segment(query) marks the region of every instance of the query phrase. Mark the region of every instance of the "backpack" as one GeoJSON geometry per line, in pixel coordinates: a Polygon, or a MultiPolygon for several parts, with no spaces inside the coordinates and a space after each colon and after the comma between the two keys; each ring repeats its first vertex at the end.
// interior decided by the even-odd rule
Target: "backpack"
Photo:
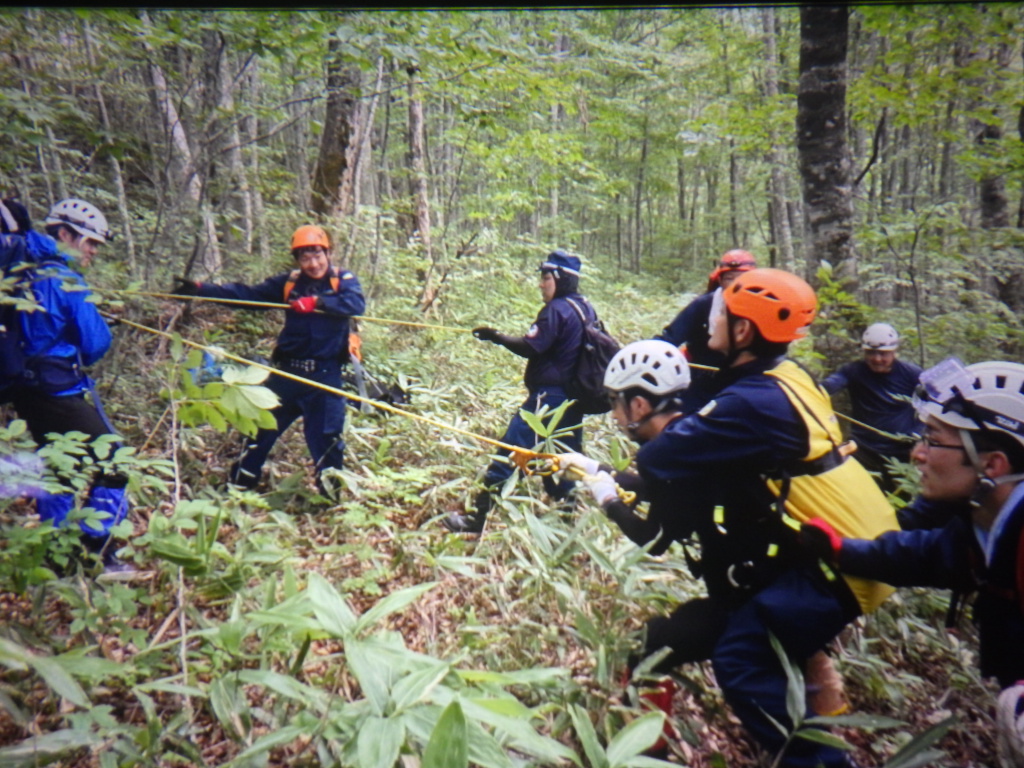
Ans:
{"type": "Polygon", "coordinates": [[[18,308],[18,299],[24,295],[25,271],[32,260],[24,234],[0,232],[0,404],[7,402],[15,386],[21,381],[25,368],[24,342],[18,308]]]}
{"type": "Polygon", "coordinates": [[[566,298],[567,302],[575,309],[583,325],[583,338],[576,364],[567,387],[567,394],[577,402],[584,414],[601,414],[612,410],[603,382],[606,370],[611,359],[621,348],[618,342],[605,331],[603,324],[594,312],[594,320],[589,320],[581,307],[574,300],[566,298]]]}

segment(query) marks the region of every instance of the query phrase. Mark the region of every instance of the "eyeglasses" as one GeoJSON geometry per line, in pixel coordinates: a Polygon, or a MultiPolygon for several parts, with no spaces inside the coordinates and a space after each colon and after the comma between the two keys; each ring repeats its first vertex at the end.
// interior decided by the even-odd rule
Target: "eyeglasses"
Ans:
{"type": "Polygon", "coordinates": [[[919,439],[920,443],[924,444],[927,449],[938,448],[948,449],[960,451],[962,452],[966,450],[964,446],[960,445],[955,445],[940,443],[930,436],[922,435],[919,439]]]}
{"type": "Polygon", "coordinates": [[[301,265],[309,264],[326,254],[326,250],[320,246],[306,246],[297,258],[297,262],[301,265]]]}

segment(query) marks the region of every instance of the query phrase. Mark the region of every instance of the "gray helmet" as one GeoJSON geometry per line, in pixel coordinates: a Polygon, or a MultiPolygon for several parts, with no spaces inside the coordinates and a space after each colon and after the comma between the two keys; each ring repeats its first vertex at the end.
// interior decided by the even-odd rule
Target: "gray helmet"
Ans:
{"type": "Polygon", "coordinates": [[[82,236],[105,244],[113,236],[108,227],[107,220],[101,211],[93,205],[81,199],[71,198],[56,203],[51,209],[45,220],[45,225],[66,225],[82,236]]]}
{"type": "Polygon", "coordinates": [[[893,351],[898,349],[900,338],[898,333],[891,325],[884,323],[875,323],[868,327],[862,336],[862,350],[893,351]]]}

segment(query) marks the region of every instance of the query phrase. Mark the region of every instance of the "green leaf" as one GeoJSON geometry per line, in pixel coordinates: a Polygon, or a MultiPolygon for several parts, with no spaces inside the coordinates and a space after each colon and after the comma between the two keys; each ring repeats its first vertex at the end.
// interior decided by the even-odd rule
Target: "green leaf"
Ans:
{"type": "Polygon", "coordinates": [[[79,707],[86,708],[90,707],[90,701],[82,688],[61,665],[51,657],[39,656],[29,657],[29,664],[46,682],[55,693],[79,707]]]}
{"type": "Polygon", "coordinates": [[[328,694],[321,689],[304,684],[287,675],[266,670],[245,670],[238,673],[239,681],[260,685],[269,690],[299,702],[315,710],[319,713],[326,711],[329,700],[328,694]]]}
{"type": "Polygon", "coordinates": [[[426,582],[396,591],[379,601],[357,620],[356,631],[361,631],[373,626],[387,617],[404,609],[426,592],[436,586],[437,582],[426,582]]]}
{"type": "Polygon", "coordinates": [[[363,692],[366,696],[376,714],[380,716],[384,715],[389,699],[389,685],[392,669],[386,659],[374,653],[363,642],[352,639],[345,642],[345,653],[350,669],[357,679],[363,692]]]}
{"type": "Polygon", "coordinates": [[[469,760],[467,723],[459,701],[454,699],[444,710],[432,732],[423,754],[422,768],[468,768],[469,760]]]}
{"type": "Polygon", "coordinates": [[[284,726],[263,736],[237,756],[227,766],[241,766],[252,757],[266,753],[277,747],[285,746],[306,733],[306,729],[298,726],[284,726]]]}
{"type": "Polygon", "coordinates": [[[360,768],[391,768],[395,763],[405,739],[405,727],[399,718],[390,718],[370,716],[361,723],[357,737],[356,745],[360,768]]]}
{"type": "Polygon", "coordinates": [[[339,638],[346,637],[354,633],[359,619],[339,592],[321,575],[317,573],[311,573],[307,587],[307,593],[311,602],[314,614],[324,629],[339,638]]]}
{"type": "Polygon", "coordinates": [[[401,712],[414,705],[426,700],[433,689],[446,677],[450,670],[450,666],[442,662],[429,664],[422,669],[414,671],[404,676],[397,681],[392,688],[391,697],[395,712],[401,712]]]}
{"type": "Polygon", "coordinates": [[[839,737],[827,731],[816,728],[802,727],[795,732],[794,736],[800,738],[829,746],[841,750],[851,750],[852,746],[839,737]]]}
{"type": "Polygon", "coordinates": [[[911,741],[896,753],[886,764],[886,768],[916,768],[933,762],[936,754],[930,747],[947,733],[951,727],[958,722],[958,718],[954,715],[940,722],[914,737],[911,741]]]}
{"type": "Polygon", "coordinates": [[[598,739],[597,734],[586,711],[577,705],[571,705],[569,713],[590,765],[594,768],[610,768],[610,763],[598,739]]]}
{"type": "Polygon", "coordinates": [[[104,740],[99,736],[86,732],[69,729],[65,729],[46,734],[42,736],[29,738],[10,746],[0,749],[0,764],[9,768],[20,766],[36,766],[46,764],[70,751],[92,746],[104,740]]]}
{"type": "Polygon", "coordinates": [[[607,760],[612,768],[619,768],[654,744],[661,735],[664,727],[665,715],[660,712],[651,712],[634,720],[614,736],[607,749],[607,760]]]}
{"type": "Polygon", "coordinates": [[[269,376],[269,372],[265,369],[254,366],[242,366],[228,365],[223,367],[222,380],[229,385],[258,385],[263,383],[269,376]]]}
{"type": "Polygon", "coordinates": [[[270,410],[276,408],[280,405],[280,400],[276,393],[268,388],[261,386],[253,386],[243,385],[237,389],[247,401],[257,408],[266,410],[270,410]]]}

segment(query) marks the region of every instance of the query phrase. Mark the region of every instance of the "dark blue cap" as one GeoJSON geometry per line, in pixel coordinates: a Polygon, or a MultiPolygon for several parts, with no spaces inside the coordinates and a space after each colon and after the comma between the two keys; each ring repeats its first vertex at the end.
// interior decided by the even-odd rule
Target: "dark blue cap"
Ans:
{"type": "Polygon", "coordinates": [[[552,271],[552,272],[561,271],[573,275],[579,276],[581,268],[581,261],[577,256],[571,255],[562,249],[558,249],[549,254],[539,268],[539,271],[543,272],[552,271]]]}

